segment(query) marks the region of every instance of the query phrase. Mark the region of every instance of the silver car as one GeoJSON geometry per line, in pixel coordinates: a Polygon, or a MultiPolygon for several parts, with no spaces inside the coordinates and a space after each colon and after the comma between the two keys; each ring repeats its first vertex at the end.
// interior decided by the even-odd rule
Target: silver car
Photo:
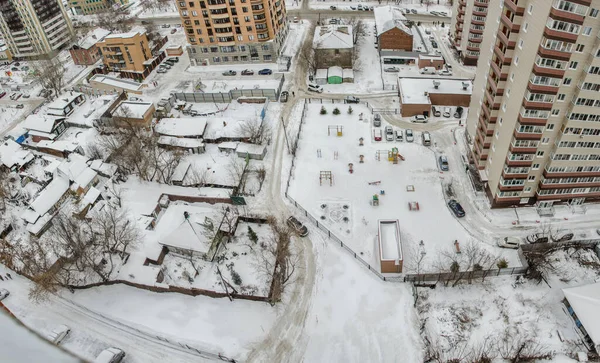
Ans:
{"type": "Polygon", "coordinates": [[[412,129],[406,129],[405,134],[406,142],[414,142],[414,134],[412,129]]]}

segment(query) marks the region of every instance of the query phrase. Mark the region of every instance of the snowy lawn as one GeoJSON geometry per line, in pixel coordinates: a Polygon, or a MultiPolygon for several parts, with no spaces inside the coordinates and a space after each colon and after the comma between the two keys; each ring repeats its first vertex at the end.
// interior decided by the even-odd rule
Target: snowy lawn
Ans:
{"type": "Polygon", "coordinates": [[[330,6],[335,5],[338,10],[343,10],[347,11],[352,10],[350,6],[356,7],[359,3],[365,6],[374,7],[386,5],[396,5],[401,8],[415,9],[420,14],[426,14],[432,11],[446,11],[451,17],[451,7],[448,3],[447,5],[445,0],[441,0],[439,6],[433,2],[429,6],[422,4],[422,0],[404,0],[400,1],[378,0],[361,0],[350,3],[345,1],[333,0],[310,0],[309,7],[312,9],[330,9],[330,6]]]}
{"type": "Polygon", "coordinates": [[[540,345],[543,351],[554,351],[558,353],[569,354],[578,351],[586,351],[580,343],[572,320],[564,311],[562,289],[594,282],[600,274],[600,262],[593,251],[569,249],[555,252],[549,257],[556,269],[551,273],[548,279],[550,286],[543,282],[538,284],[530,280],[521,279],[523,283],[515,283],[515,277],[487,278],[484,282],[478,281],[468,285],[464,282],[456,287],[444,287],[440,283],[435,290],[419,288],[418,310],[427,338],[432,342],[432,346],[448,359],[458,356],[463,351],[469,352],[473,347],[481,347],[486,341],[496,349],[529,339],[540,345]]]}
{"type": "Polygon", "coordinates": [[[115,285],[76,292],[71,299],[94,311],[121,321],[132,326],[138,326],[145,331],[153,331],[161,335],[199,348],[222,353],[242,360],[251,344],[261,340],[274,322],[277,311],[265,303],[237,300],[231,302],[226,299],[216,299],[202,296],[192,297],[175,293],[159,294],[122,285],[115,285]]]}
{"type": "MultiPolygon", "coordinates": [[[[373,141],[374,130],[384,130],[385,121],[381,128],[373,128],[370,114],[364,105],[352,105],[353,112],[350,116],[347,112],[349,105],[325,103],[313,103],[308,105],[308,111],[299,144],[299,148],[289,194],[304,208],[358,253],[373,266],[379,269],[377,241],[377,220],[382,219],[399,219],[405,264],[415,257],[417,244],[422,240],[427,254],[422,271],[430,270],[441,251],[451,250],[456,239],[462,246],[471,240],[471,236],[456,219],[446,205],[441,182],[445,175],[438,170],[436,155],[432,149],[421,145],[421,135],[417,131],[414,143],[390,141],[373,141]],[[393,148],[398,148],[398,152],[404,159],[395,164],[387,159],[393,148]],[[332,171],[333,185],[326,179],[319,186],[320,171],[332,171]],[[380,206],[370,205],[373,195],[379,195],[380,206]],[[410,210],[409,205],[412,201],[419,204],[419,211],[410,210]],[[337,126],[342,127],[343,137],[336,136],[337,126]],[[339,107],[341,114],[336,116],[332,113],[335,107],[339,107]],[[321,106],[327,110],[327,115],[320,115],[321,106]],[[349,173],[349,163],[353,163],[353,173],[349,173]],[[361,113],[365,114],[364,121],[358,121],[361,113]],[[359,146],[360,137],[364,138],[364,146],[359,146]],[[364,155],[364,163],[359,162],[359,155],[364,155]],[[414,186],[414,191],[407,191],[408,186],[414,186]],[[381,182],[371,186],[369,182],[381,182]],[[331,127],[330,136],[327,127],[331,127]]],[[[499,249],[486,244],[481,244],[487,249],[508,259],[510,268],[518,264],[516,253],[499,249]]]]}

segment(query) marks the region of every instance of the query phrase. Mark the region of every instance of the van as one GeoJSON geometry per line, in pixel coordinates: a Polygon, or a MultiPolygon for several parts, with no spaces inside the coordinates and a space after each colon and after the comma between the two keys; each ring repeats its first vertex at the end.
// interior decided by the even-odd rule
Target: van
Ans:
{"type": "Polygon", "coordinates": [[[309,83],[308,86],[308,91],[317,92],[317,93],[321,93],[323,92],[323,88],[319,85],[311,83],[309,83]]]}
{"type": "Polygon", "coordinates": [[[443,116],[446,118],[449,118],[451,114],[451,108],[449,107],[445,107],[443,112],[443,116]]]}
{"type": "Polygon", "coordinates": [[[429,132],[425,131],[423,132],[422,133],[422,142],[424,146],[430,146],[431,144],[431,137],[429,132]]]}
{"type": "Polygon", "coordinates": [[[94,361],[94,363],[117,363],[121,362],[125,355],[126,354],[122,350],[117,348],[112,347],[106,349],[100,353],[94,361]]]}
{"type": "Polygon", "coordinates": [[[433,106],[432,109],[433,116],[438,117],[442,116],[441,115],[441,112],[440,107],[436,106],[433,106]]]}
{"type": "Polygon", "coordinates": [[[382,130],[380,129],[375,129],[374,132],[374,140],[377,141],[381,141],[382,139],[382,130]]]}
{"type": "Polygon", "coordinates": [[[435,75],[437,72],[435,67],[425,67],[421,69],[420,70],[420,74],[426,74],[435,75]]]}
{"type": "Polygon", "coordinates": [[[442,155],[439,158],[439,166],[441,171],[449,171],[449,166],[448,161],[446,156],[442,155]]]}
{"type": "Polygon", "coordinates": [[[454,114],[455,119],[456,118],[459,118],[459,120],[462,116],[463,111],[463,107],[459,106],[458,106],[454,114]]]}
{"type": "Polygon", "coordinates": [[[393,128],[390,126],[386,126],[385,129],[386,137],[386,141],[394,141],[394,135],[393,128]]]}

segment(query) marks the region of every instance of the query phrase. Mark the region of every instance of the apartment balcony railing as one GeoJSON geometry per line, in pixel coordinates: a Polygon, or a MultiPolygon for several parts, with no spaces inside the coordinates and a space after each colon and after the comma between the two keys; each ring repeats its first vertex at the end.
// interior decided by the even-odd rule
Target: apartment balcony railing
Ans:
{"type": "Polygon", "coordinates": [[[569,60],[571,56],[571,52],[561,50],[557,50],[549,49],[545,48],[540,45],[539,49],[538,50],[538,54],[543,57],[562,60],[569,60]]]}
{"type": "Polygon", "coordinates": [[[562,40],[570,42],[576,42],[578,37],[578,34],[574,33],[570,33],[568,32],[551,29],[550,28],[546,26],[544,29],[544,36],[548,38],[562,40]]]}
{"type": "Polygon", "coordinates": [[[502,23],[513,32],[517,32],[517,34],[520,30],[520,25],[518,24],[516,24],[511,20],[504,14],[502,14],[501,19],[502,23]]]}

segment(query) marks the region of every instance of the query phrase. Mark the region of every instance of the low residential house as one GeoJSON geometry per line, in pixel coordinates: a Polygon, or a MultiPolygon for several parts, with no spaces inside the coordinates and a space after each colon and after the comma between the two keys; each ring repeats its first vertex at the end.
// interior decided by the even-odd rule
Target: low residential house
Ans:
{"type": "Polygon", "coordinates": [[[74,141],[64,140],[42,140],[33,146],[40,152],[61,158],[66,158],[70,155],[76,153],[82,155],[84,154],[84,150],[78,143],[74,141]]]}
{"type": "Polygon", "coordinates": [[[246,143],[241,143],[237,144],[236,153],[239,157],[252,159],[259,160],[263,160],[266,154],[267,150],[266,145],[259,145],[246,143]]]}
{"type": "Polygon", "coordinates": [[[70,187],[71,191],[80,196],[85,194],[94,186],[99,182],[98,173],[89,167],[87,164],[88,159],[81,155],[77,154],[71,154],[68,158],[59,165],[56,171],[56,175],[62,178],[67,178],[70,182],[70,187]]]}
{"type": "Polygon", "coordinates": [[[138,127],[146,127],[150,125],[155,111],[155,105],[151,102],[123,101],[114,109],[111,116],[116,126],[123,127],[135,126],[138,127]]]}
{"type": "Polygon", "coordinates": [[[203,136],[206,129],[207,121],[205,118],[163,118],[156,124],[154,131],[160,135],[158,142],[163,147],[183,149],[193,153],[200,153],[204,152],[205,148],[203,140],[203,136]]]}
{"type": "Polygon", "coordinates": [[[54,214],[67,196],[68,196],[69,184],[70,184],[68,179],[58,176],[53,179],[39,194],[29,206],[27,210],[22,214],[22,218],[28,223],[27,230],[32,234],[39,237],[49,226],[49,224],[54,214]]]}
{"type": "Polygon", "coordinates": [[[93,65],[101,59],[101,54],[99,48],[95,45],[112,32],[108,30],[100,28],[95,28],[89,35],[82,39],[69,50],[71,57],[76,65],[93,65]]]}
{"type": "Polygon", "coordinates": [[[79,105],[85,102],[85,98],[83,94],[78,92],[71,91],[61,95],[55,100],[46,106],[46,114],[48,115],[65,117],[71,115],[74,110],[76,105],[79,105]]]}
{"type": "Polygon", "coordinates": [[[117,171],[118,171],[118,167],[114,164],[107,163],[99,159],[97,159],[88,163],[90,168],[96,171],[99,175],[104,177],[107,178],[111,178],[116,175],[117,171]]]}
{"type": "Polygon", "coordinates": [[[374,8],[374,12],[376,27],[376,34],[378,47],[379,51],[385,50],[404,51],[413,51],[413,33],[409,26],[410,24],[401,12],[400,8],[393,6],[381,6],[374,8]]]}
{"type": "Polygon", "coordinates": [[[571,316],[575,324],[575,330],[581,338],[588,349],[600,352],[600,282],[571,288],[562,289],[565,297],[563,301],[568,314],[571,316]]]}
{"type": "Polygon", "coordinates": [[[425,67],[433,67],[437,70],[441,70],[444,67],[445,63],[444,58],[441,56],[423,55],[419,55],[418,62],[417,64],[419,69],[421,69],[425,67]]]}
{"type": "Polygon", "coordinates": [[[23,126],[27,131],[27,133],[33,143],[37,143],[43,140],[54,140],[60,136],[67,128],[65,121],[66,117],[59,116],[32,114],[25,119],[23,126]]]}
{"type": "Polygon", "coordinates": [[[95,74],[89,81],[90,86],[94,89],[105,94],[110,93],[117,93],[124,92],[142,95],[145,85],[139,82],[133,80],[127,79],[123,79],[102,74],[95,74]]]}
{"type": "Polygon", "coordinates": [[[327,26],[316,26],[315,33],[313,40],[314,55],[317,68],[326,68],[334,66],[338,66],[344,68],[352,68],[353,62],[353,56],[354,46],[353,41],[352,26],[348,25],[331,25],[327,26]]]}
{"type": "Polygon", "coordinates": [[[183,186],[184,182],[184,181],[189,172],[191,167],[191,163],[188,161],[181,161],[177,166],[174,171],[172,176],[171,177],[171,181],[173,185],[183,186]]]}
{"type": "Polygon", "coordinates": [[[32,162],[35,158],[31,151],[23,148],[17,143],[11,139],[7,139],[0,144],[0,170],[3,168],[13,171],[20,171],[32,162]]]}

